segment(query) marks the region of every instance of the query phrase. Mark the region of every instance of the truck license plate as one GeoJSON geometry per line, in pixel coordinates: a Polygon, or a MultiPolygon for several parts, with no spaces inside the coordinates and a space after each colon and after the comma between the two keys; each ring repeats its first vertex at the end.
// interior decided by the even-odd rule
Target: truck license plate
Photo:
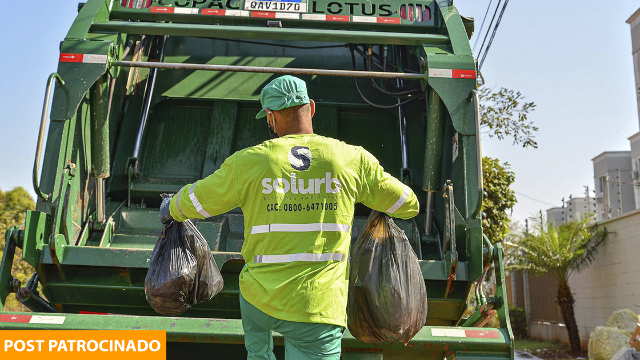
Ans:
{"type": "Polygon", "coordinates": [[[245,0],[245,10],[256,10],[269,11],[284,12],[307,13],[307,0],[245,0]]]}

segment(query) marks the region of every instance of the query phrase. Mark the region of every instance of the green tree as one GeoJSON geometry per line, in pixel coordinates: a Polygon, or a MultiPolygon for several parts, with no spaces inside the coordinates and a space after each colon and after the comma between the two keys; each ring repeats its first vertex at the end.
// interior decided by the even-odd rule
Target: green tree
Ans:
{"type": "MultiPolygon", "coordinates": [[[[27,210],[35,209],[35,203],[27,191],[21,187],[17,187],[12,190],[5,192],[0,191],[0,254],[4,253],[5,243],[5,233],[10,226],[19,225],[25,222],[25,214],[27,210]]],[[[12,267],[12,275],[17,278],[24,284],[30,278],[34,271],[32,267],[22,260],[22,251],[17,248],[12,267]]],[[[18,303],[13,296],[10,296],[4,310],[11,311],[27,310],[18,303]]]]}
{"type": "Polygon", "coordinates": [[[571,275],[584,269],[593,262],[602,246],[608,238],[608,233],[606,229],[601,229],[590,225],[590,218],[565,223],[557,227],[550,223],[549,224],[541,213],[538,218],[533,219],[534,226],[532,234],[526,234],[514,243],[508,243],[520,251],[520,255],[514,258],[514,264],[510,267],[516,270],[524,270],[532,272],[538,275],[551,274],[557,279],[557,292],[556,301],[560,308],[567,330],[573,355],[578,357],[581,353],[581,348],[579,334],[574,312],[574,299],[568,282],[571,275]]]}
{"type": "MultiPolygon", "coordinates": [[[[502,140],[509,138],[515,143],[524,147],[538,148],[534,137],[538,129],[528,117],[531,112],[535,110],[536,105],[532,102],[525,102],[523,96],[520,92],[502,87],[497,91],[480,84],[478,93],[481,118],[481,135],[502,140]]],[[[503,240],[509,232],[509,214],[517,202],[514,191],[510,187],[515,180],[515,174],[511,171],[508,163],[501,164],[498,159],[484,157],[482,161],[483,169],[483,186],[487,194],[483,202],[482,210],[485,215],[483,222],[483,231],[493,243],[503,240]]]]}
{"type": "Polygon", "coordinates": [[[537,143],[534,139],[535,133],[538,129],[528,117],[531,112],[535,110],[536,105],[532,102],[524,102],[524,96],[518,91],[502,87],[497,91],[484,86],[480,86],[478,93],[481,118],[481,129],[482,135],[486,135],[491,138],[494,137],[501,140],[508,138],[512,139],[514,144],[519,144],[526,148],[528,147],[537,148],[537,143]]]}
{"type": "Polygon", "coordinates": [[[515,174],[510,169],[510,165],[506,162],[502,164],[498,159],[487,157],[483,157],[482,161],[483,173],[483,187],[486,193],[482,208],[484,214],[483,225],[483,233],[494,243],[502,241],[509,232],[509,213],[517,202],[517,200],[514,192],[510,187],[515,180],[515,174]]]}
{"type": "MultiPolygon", "coordinates": [[[[35,209],[35,203],[27,191],[21,187],[17,187],[12,190],[3,193],[0,188],[0,233],[4,234],[5,232],[10,226],[20,224],[24,221],[25,214],[27,210],[35,209]]],[[[4,236],[1,241],[4,247],[4,236]]]]}

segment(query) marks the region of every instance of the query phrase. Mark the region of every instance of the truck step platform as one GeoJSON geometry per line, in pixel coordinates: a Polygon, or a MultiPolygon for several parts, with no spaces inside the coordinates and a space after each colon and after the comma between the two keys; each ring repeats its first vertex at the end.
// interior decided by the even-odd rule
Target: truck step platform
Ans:
{"type": "MultiPolygon", "coordinates": [[[[72,314],[24,313],[0,312],[0,330],[165,330],[167,338],[167,359],[194,359],[192,351],[185,354],[182,350],[188,345],[208,347],[217,352],[218,345],[226,345],[225,352],[233,350],[234,358],[243,353],[244,335],[241,320],[233,319],[219,319],[163,317],[157,316],[134,316],[110,314],[72,314]]],[[[405,359],[408,353],[414,354],[416,359],[441,359],[443,355],[456,354],[457,358],[472,359],[510,359],[509,337],[504,329],[461,327],[426,326],[406,345],[399,343],[367,344],[356,339],[346,330],[343,339],[343,359],[392,359],[401,354],[405,359]]],[[[283,336],[274,332],[274,342],[277,352],[282,352],[283,336]]],[[[199,353],[209,354],[211,359],[211,352],[205,351],[199,353]]]]}

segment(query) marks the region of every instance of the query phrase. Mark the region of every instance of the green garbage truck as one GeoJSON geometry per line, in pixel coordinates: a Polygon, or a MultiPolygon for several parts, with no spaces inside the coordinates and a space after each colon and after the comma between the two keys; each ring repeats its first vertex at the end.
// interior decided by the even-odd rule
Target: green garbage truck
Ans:
{"type": "MultiPolygon", "coordinates": [[[[392,343],[372,344],[361,342],[346,332],[343,341],[343,359],[514,359],[513,340],[509,319],[501,247],[483,236],[481,207],[483,198],[476,64],[469,43],[474,21],[460,15],[451,0],[89,0],[78,5],[78,15],[60,46],[59,69],[48,78],[34,164],[33,183],[38,199],[35,211],[27,211],[25,223],[9,228],[0,269],[0,302],[14,295],[31,313],[0,312],[0,329],[165,329],[169,359],[243,358],[245,354],[238,298],[238,275],[244,264],[240,252],[243,242],[243,215],[239,209],[197,222],[224,277],[224,290],[209,301],[193,307],[179,318],[157,315],[145,300],[144,281],[153,248],[158,238],[160,196],[213,173],[231,153],[269,139],[266,125],[253,118],[260,108],[258,98],[261,88],[277,75],[292,74],[306,81],[310,95],[317,103],[314,132],[364,147],[379,159],[384,168],[412,188],[420,200],[420,214],[410,221],[397,221],[418,257],[428,294],[428,317],[425,325],[409,344],[392,343]],[[25,285],[12,276],[11,268],[17,247],[36,273],[25,285]],[[481,286],[490,269],[495,269],[493,295],[486,296],[481,286]],[[485,327],[492,318],[500,327],[485,327]]],[[[362,230],[370,209],[357,206],[351,236],[355,239],[362,230]]],[[[276,355],[283,355],[283,338],[276,336],[276,355]]]]}

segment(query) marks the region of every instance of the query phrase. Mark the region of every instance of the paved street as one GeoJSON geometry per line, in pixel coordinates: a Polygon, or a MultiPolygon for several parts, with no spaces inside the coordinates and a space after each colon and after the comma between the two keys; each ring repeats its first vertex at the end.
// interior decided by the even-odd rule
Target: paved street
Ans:
{"type": "Polygon", "coordinates": [[[515,350],[515,360],[542,360],[538,357],[537,357],[525,352],[515,350]]]}

